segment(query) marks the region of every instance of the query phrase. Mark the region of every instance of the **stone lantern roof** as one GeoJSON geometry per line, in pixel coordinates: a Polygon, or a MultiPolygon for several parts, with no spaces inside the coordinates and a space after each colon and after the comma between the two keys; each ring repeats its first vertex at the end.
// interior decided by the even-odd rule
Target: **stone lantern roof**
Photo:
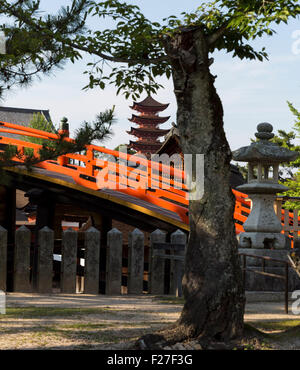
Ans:
{"type": "Polygon", "coordinates": [[[286,148],[280,147],[278,144],[268,141],[274,137],[273,130],[273,126],[268,123],[260,123],[257,127],[258,132],[254,135],[260,140],[253,143],[249,146],[243,147],[233,152],[233,159],[237,161],[247,162],[274,163],[283,163],[292,161],[297,159],[299,153],[290,150],[286,148]]]}
{"type": "Polygon", "coordinates": [[[274,137],[272,124],[266,123],[261,123],[257,125],[257,133],[254,134],[259,140],[253,143],[249,146],[243,147],[233,152],[233,159],[239,161],[248,162],[248,183],[238,187],[238,190],[250,194],[260,193],[269,194],[287,191],[287,187],[278,183],[279,163],[287,163],[294,160],[298,157],[299,153],[279,146],[278,144],[268,141],[274,137]]]}

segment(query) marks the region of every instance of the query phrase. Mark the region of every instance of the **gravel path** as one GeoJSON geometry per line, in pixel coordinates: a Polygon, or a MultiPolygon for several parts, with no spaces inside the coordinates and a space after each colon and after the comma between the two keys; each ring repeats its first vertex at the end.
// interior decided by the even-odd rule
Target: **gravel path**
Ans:
{"type": "MultiPolygon", "coordinates": [[[[17,293],[7,293],[6,299],[7,307],[27,307],[31,306],[40,307],[80,308],[109,308],[113,310],[126,310],[138,312],[147,310],[155,313],[159,312],[175,319],[177,318],[182,309],[182,305],[176,304],[161,303],[158,297],[150,295],[138,296],[129,296],[125,295],[121,296],[94,295],[80,294],[52,294],[52,295],[17,293]]],[[[291,302],[289,302],[289,312],[287,315],[284,310],[284,301],[279,302],[250,302],[246,304],[245,313],[245,321],[283,320],[284,319],[300,319],[300,315],[294,315],[292,312],[291,302]]]]}
{"type": "MultiPolygon", "coordinates": [[[[163,327],[176,320],[179,316],[182,308],[181,304],[169,303],[157,297],[149,295],[139,296],[117,296],[74,294],[57,294],[47,295],[39,294],[7,293],[6,298],[7,315],[0,315],[0,349],[128,349],[142,335],[163,327]]],[[[284,312],[284,302],[250,302],[246,304],[245,317],[246,322],[289,320],[300,319],[300,315],[294,315],[290,309],[289,315],[284,312]]]]}

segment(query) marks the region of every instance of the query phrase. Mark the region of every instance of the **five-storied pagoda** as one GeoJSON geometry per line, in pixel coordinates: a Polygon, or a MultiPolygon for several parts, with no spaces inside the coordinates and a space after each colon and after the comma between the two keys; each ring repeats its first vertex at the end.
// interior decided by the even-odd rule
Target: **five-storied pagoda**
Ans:
{"type": "Polygon", "coordinates": [[[143,100],[144,101],[138,102],[134,102],[130,108],[139,112],[141,114],[139,115],[132,114],[132,118],[128,121],[136,123],[139,127],[131,127],[131,130],[126,133],[136,136],[139,139],[136,141],[130,141],[128,147],[148,157],[152,154],[156,153],[162,144],[158,139],[160,137],[167,134],[169,131],[169,129],[160,129],[159,125],[164,123],[171,117],[160,117],[159,112],[163,111],[167,108],[169,104],[162,104],[153,99],[150,95],[143,100]]]}

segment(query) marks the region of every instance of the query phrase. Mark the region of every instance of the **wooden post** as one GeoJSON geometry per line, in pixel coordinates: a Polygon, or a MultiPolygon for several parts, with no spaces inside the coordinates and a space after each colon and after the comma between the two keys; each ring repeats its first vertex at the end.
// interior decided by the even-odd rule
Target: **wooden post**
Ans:
{"type": "Polygon", "coordinates": [[[144,235],[139,229],[135,229],[129,234],[128,247],[128,294],[142,294],[143,290],[144,261],[144,235]]]}
{"type": "Polygon", "coordinates": [[[90,176],[94,176],[94,153],[93,149],[89,149],[91,148],[87,149],[86,156],[87,157],[86,166],[87,175],[90,176]]]}
{"type": "Polygon", "coordinates": [[[95,224],[94,226],[100,231],[101,231],[101,246],[107,246],[107,241],[108,233],[111,229],[112,231],[112,219],[107,215],[103,215],[97,214],[96,216],[93,212],[92,216],[95,224]]]}
{"type": "Polygon", "coordinates": [[[246,288],[246,266],[247,268],[246,261],[246,257],[247,256],[243,255],[243,273],[242,271],[243,275],[243,281],[244,291],[246,288]]]}
{"type": "Polygon", "coordinates": [[[107,248],[107,237],[108,233],[112,228],[112,219],[108,215],[92,212],[91,215],[94,227],[100,231],[100,273],[99,290],[100,294],[105,294],[106,284],[105,282],[106,278],[106,262],[107,258],[106,254],[107,248]]]}
{"type": "Polygon", "coordinates": [[[76,281],[77,259],[77,232],[70,228],[63,232],[62,239],[62,252],[61,275],[61,293],[76,293],[76,281]]]}
{"type": "Polygon", "coordinates": [[[6,291],[13,291],[13,281],[14,259],[15,231],[16,231],[16,188],[10,187],[0,186],[0,225],[7,230],[7,268],[6,291]]]}
{"type": "Polygon", "coordinates": [[[299,235],[298,234],[300,229],[298,221],[299,217],[299,211],[298,209],[294,209],[293,212],[293,236],[294,244],[299,237],[299,235]]]}
{"type": "Polygon", "coordinates": [[[38,241],[39,239],[38,250],[38,254],[37,277],[37,291],[40,293],[52,293],[52,286],[53,264],[54,240],[54,232],[46,226],[39,230],[38,241]]]}
{"type": "Polygon", "coordinates": [[[283,231],[284,229],[284,234],[288,236],[289,234],[289,228],[290,230],[289,221],[289,210],[285,209],[284,212],[284,224],[283,231]]]}
{"type": "Polygon", "coordinates": [[[106,294],[112,295],[115,294],[121,294],[122,265],[122,233],[115,228],[108,232],[107,237],[106,274],[106,294]]]}
{"type": "Polygon", "coordinates": [[[99,294],[99,282],[100,260],[100,233],[95,227],[90,227],[85,233],[85,257],[84,280],[84,293],[89,294],[99,294]]]}
{"type": "MultiPolygon", "coordinates": [[[[154,294],[160,295],[164,294],[164,273],[165,261],[164,259],[155,257],[156,252],[153,248],[153,243],[164,243],[166,240],[166,234],[158,229],[150,234],[150,248],[149,271],[149,293],[154,294]]],[[[165,253],[162,249],[159,253],[165,253]]]]}
{"type": "Polygon", "coordinates": [[[22,226],[15,232],[15,239],[14,262],[14,292],[31,292],[30,275],[30,254],[31,234],[30,230],[24,226],[22,226]]]}
{"type": "Polygon", "coordinates": [[[0,290],[6,292],[7,286],[6,287],[7,277],[7,230],[0,226],[0,290]]]}
{"type": "Polygon", "coordinates": [[[37,205],[37,210],[34,241],[32,260],[32,285],[34,290],[37,290],[38,260],[38,246],[39,230],[46,226],[52,229],[54,228],[54,219],[55,211],[56,195],[50,191],[45,190],[37,188],[33,188],[26,193],[25,196],[28,197],[31,203],[37,205]]]}
{"type": "MultiPolygon", "coordinates": [[[[170,294],[174,294],[178,297],[182,297],[182,281],[184,269],[184,262],[179,260],[171,260],[171,269],[170,290],[170,294]]],[[[181,245],[186,246],[187,238],[186,234],[180,230],[177,230],[177,231],[171,234],[171,245],[173,244],[177,244],[181,245]]],[[[181,250],[177,250],[170,254],[181,256],[185,256],[185,249],[181,250]]]]}
{"type": "Polygon", "coordinates": [[[10,187],[0,186],[0,225],[6,229],[8,233],[7,238],[8,236],[8,243],[12,245],[14,244],[16,227],[16,190],[14,187],[10,187]]]}
{"type": "Polygon", "coordinates": [[[288,285],[289,281],[289,264],[287,263],[285,263],[285,311],[287,315],[288,313],[288,289],[289,283],[288,285]]]}

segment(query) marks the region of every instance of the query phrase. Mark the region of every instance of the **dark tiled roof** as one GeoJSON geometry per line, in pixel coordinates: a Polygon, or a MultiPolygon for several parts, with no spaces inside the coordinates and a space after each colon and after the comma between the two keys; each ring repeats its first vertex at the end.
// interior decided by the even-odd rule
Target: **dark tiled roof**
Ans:
{"type": "MultiPolygon", "coordinates": [[[[50,118],[49,110],[33,109],[20,108],[10,107],[6,107],[0,106],[0,121],[2,121],[10,123],[22,125],[28,127],[30,122],[32,119],[34,114],[41,113],[45,118],[48,122],[51,122],[51,116],[50,118]]],[[[1,133],[2,136],[6,136],[18,138],[20,137],[11,134],[1,133]]]]}
{"type": "Polygon", "coordinates": [[[49,110],[33,109],[18,108],[10,107],[4,107],[0,106],[0,120],[3,121],[11,123],[25,125],[23,126],[28,126],[30,121],[33,117],[33,114],[41,113],[46,119],[49,123],[51,120],[51,116],[50,118],[49,110]]]}

